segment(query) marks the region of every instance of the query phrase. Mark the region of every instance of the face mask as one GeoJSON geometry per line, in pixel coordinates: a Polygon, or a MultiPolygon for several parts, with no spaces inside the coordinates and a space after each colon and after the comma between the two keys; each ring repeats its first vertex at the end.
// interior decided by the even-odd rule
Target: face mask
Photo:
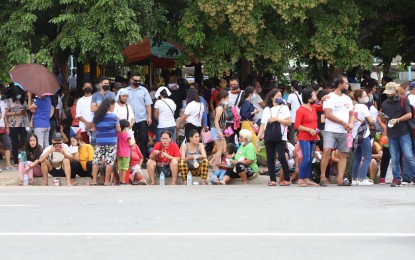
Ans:
{"type": "Polygon", "coordinates": [[[342,93],[347,95],[348,94],[348,90],[342,89],[342,93]]]}
{"type": "Polygon", "coordinates": [[[108,91],[110,89],[110,85],[103,85],[102,88],[104,91],[108,91]]]}
{"type": "Polygon", "coordinates": [[[228,101],[224,101],[222,104],[226,106],[228,106],[229,102],[228,101]]]}
{"type": "Polygon", "coordinates": [[[369,102],[369,97],[365,96],[367,97],[361,98],[360,103],[365,104],[369,102]]]}
{"type": "Polygon", "coordinates": [[[397,95],[393,95],[395,96],[390,96],[386,97],[389,98],[387,99],[393,101],[397,99],[397,95]]]}
{"type": "Polygon", "coordinates": [[[239,86],[234,86],[236,87],[231,87],[231,91],[232,89],[234,91],[239,89],[239,86]]]}
{"type": "Polygon", "coordinates": [[[258,94],[253,94],[252,97],[252,99],[256,99],[257,95],[258,94]]]}
{"type": "Polygon", "coordinates": [[[370,95],[370,102],[373,102],[374,98],[373,99],[373,95],[370,95]]]}
{"type": "Polygon", "coordinates": [[[241,142],[240,145],[245,146],[246,143],[245,142],[241,142]]]}
{"type": "Polygon", "coordinates": [[[141,83],[139,82],[141,81],[135,81],[131,84],[134,85],[132,86],[139,87],[141,83]]]}
{"type": "Polygon", "coordinates": [[[275,99],[275,104],[276,102],[279,106],[280,105],[284,103],[282,98],[280,97],[279,97],[275,99]]]}
{"type": "Polygon", "coordinates": [[[121,99],[119,99],[120,103],[125,104],[126,102],[121,99]]]}
{"type": "Polygon", "coordinates": [[[20,100],[22,96],[23,95],[16,95],[16,99],[20,100]]]}
{"type": "Polygon", "coordinates": [[[84,91],[86,94],[90,94],[92,92],[92,88],[87,87],[87,88],[84,89],[84,91]]]}

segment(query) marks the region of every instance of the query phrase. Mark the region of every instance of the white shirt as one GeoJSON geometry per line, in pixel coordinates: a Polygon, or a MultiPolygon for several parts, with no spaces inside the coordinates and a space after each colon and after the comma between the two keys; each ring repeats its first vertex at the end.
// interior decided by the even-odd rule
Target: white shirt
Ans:
{"type": "Polygon", "coordinates": [[[294,124],[296,117],[296,112],[298,109],[302,104],[302,95],[297,93],[299,92],[297,90],[296,92],[289,94],[287,101],[291,106],[291,119],[294,124]],[[301,103],[299,101],[300,99],[301,103]]]}
{"type": "Polygon", "coordinates": [[[190,123],[198,127],[200,127],[204,111],[204,107],[202,103],[200,102],[193,101],[188,104],[187,105],[184,112],[187,116],[186,121],[186,123],[190,123]]]}
{"type": "Polygon", "coordinates": [[[69,88],[70,89],[76,89],[77,81],[77,75],[75,74],[76,75],[72,75],[68,76],[67,80],[69,88]]]}
{"type": "MultiPolygon", "coordinates": [[[[283,119],[290,118],[291,114],[289,108],[285,105],[278,105],[280,106],[272,107],[273,108],[266,107],[263,111],[261,122],[261,124],[266,124],[264,125],[264,129],[265,131],[268,121],[268,119],[272,117],[277,117],[283,119]]],[[[281,124],[282,140],[288,141],[287,140],[287,127],[281,124]]]]}
{"type": "Polygon", "coordinates": [[[254,122],[256,122],[260,119],[262,118],[263,110],[264,110],[260,104],[263,100],[259,94],[256,94],[255,98],[253,98],[252,97],[251,102],[255,108],[260,112],[254,116],[254,122]]]}
{"type": "MultiPolygon", "coordinates": [[[[93,121],[94,114],[95,113],[91,112],[90,107],[92,99],[92,95],[88,97],[86,97],[84,96],[78,100],[76,108],[76,117],[78,118],[82,116],[86,121],[91,122],[93,121]]],[[[79,123],[79,127],[81,130],[81,132],[85,132],[86,130],[86,125],[80,119],[79,123]]]]}
{"type": "Polygon", "coordinates": [[[5,127],[5,121],[4,121],[6,113],[6,105],[4,101],[2,100],[0,100],[0,111],[1,115],[0,122],[0,127],[5,127]]]}
{"type": "MultiPolygon", "coordinates": [[[[351,98],[344,94],[340,96],[334,93],[330,93],[329,98],[325,101],[323,105],[323,109],[330,108],[334,116],[346,122],[350,121],[349,120],[349,112],[353,110],[353,104],[351,98]]],[[[326,118],[325,125],[325,131],[337,133],[346,133],[346,131],[342,125],[333,122],[326,118]]]]}
{"type": "MultiPolygon", "coordinates": [[[[59,168],[62,166],[62,162],[64,158],[64,155],[60,152],[54,152],[50,153],[47,159],[50,160],[51,163],[53,168],[61,169],[59,168]]],[[[65,150],[65,154],[70,154],[69,146],[67,144],[63,143],[62,144],[62,148],[64,152],[65,150]]],[[[49,152],[49,151],[53,146],[53,144],[47,147],[46,147],[42,153],[42,155],[43,155],[49,152]]]]}
{"type": "MultiPolygon", "coordinates": [[[[124,104],[124,106],[120,106],[117,101],[115,104],[114,111],[113,113],[117,115],[117,117],[119,120],[124,119],[126,119],[131,123],[131,120],[134,119],[134,114],[132,109],[130,105],[128,104],[124,104]],[[129,115],[127,119],[127,114],[129,115]],[[128,113],[127,112],[127,108],[128,109],[128,113]]],[[[131,125],[129,126],[132,127],[131,125]]]]}
{"type": "Polygon", "coordinates": [[[172,127],[176,126],[176,122],[174,118],[174,113],[177,107],[173,100],[172,100],[168,98],[165,98],[161,100],[157,100],[154,105],[154,109],[158,109],[158,124],[157,128],[163,128],[172,127]]]}
{"type": "MultiPolygon", "coordinates": [[[[239,105],[240,104],[244,91],[241,90],[240,93],[238,93],[234,94],[229,91],[229,95],[228,106],[236,106],[238,113],[238,115],[240,110],[239,105]],[[239,98],[238,96],[239,94],[239,98]]],[[[234,119],[230,120],[227,120],[227,122],[232,123],[234,122],[234,119]]]]}
{"type": "MultiPolygon", "coordinates": [[[[355,117],[357,112],[357,116],[354,122],[353,130],[352,132],[353,138],[356,138],[358,129],[363,122],[364,122],[367,117],[371,116],[371,114],[368,108],[365,104],[356,104],[354,109],[355,115],[355,117]]],[[[363,138],[367,138],[370,134],[369,128],[369,124],[367,129],[363,136],[363,138]]]]}
{"type": "Polygon", "coordinates": [[[376,120],[378,116],[379,111],[378,111],[374,105],[372,105],[369,110],[373,120],[376,121],[376,120]]]}
{"type": "Polygon", "coordinates": [[[415,95],[413,94],[409,94],[407,97],[409,101],[411,106],[415,106],[415,95]]]}

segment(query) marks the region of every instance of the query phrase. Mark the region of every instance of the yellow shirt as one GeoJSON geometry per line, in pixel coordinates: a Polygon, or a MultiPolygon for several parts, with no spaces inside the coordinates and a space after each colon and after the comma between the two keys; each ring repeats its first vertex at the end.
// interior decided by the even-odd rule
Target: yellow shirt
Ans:
{"type": "Polygon", "coordinates": [[[92,146],[88,144],[84,144],[81,148],[78,149],[79,157],[79,161],[84,171],[86,171],[86,162],[89,161],[93,161],[94,151],[92,146]]]}

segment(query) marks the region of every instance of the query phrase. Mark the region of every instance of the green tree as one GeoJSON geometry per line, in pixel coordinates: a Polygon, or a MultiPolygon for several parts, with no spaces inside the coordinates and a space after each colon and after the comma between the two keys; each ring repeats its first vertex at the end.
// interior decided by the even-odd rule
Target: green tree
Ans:
{"type": "Polygon", "coordinates": [[[99,63],[116,62],[123,62],[122,49],[128,45],[137,42],[144,36],[158,33],[160,27],[158,25],[165,23],[164,10],[157,4],[150,0],[40,0],[8,0],[1,1],[0,28],[0,53],[2,70],[9,68],[14,64],[27,62],[31,52],[35,54],[36,62],[40,62],[36,54],[40,53],[43,58],[47,52],[57,67],[66,68],[67,60],[70,53],[74,54],[78,61],[84,62],[95,61],[99,63]]]}

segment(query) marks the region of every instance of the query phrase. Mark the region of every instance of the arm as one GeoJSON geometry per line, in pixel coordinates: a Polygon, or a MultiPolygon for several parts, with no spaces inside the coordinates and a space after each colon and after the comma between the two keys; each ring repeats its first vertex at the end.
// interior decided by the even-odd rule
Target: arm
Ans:
{"type": "Polygon", "coordinates": [[[266,104],[265,101],[262,101],[258,103],[262,108],[265,108],[266,104]]]}
{"type": "MultiPolygon", "coordinates": [[[[331,108],[326,108],[325,110],[324,108],[325,117],[331,121],[338,124],[342,125],[345,129],[349,128],[349,124],[346,122],[338,118],[333,115],[332,110],[331,108]]],[[[353,111],[350,111],[349,115],[352,114],[353,116],[353,121],[354,119],[354,115],[353,111]]],[[[349,121],[350,123],[350,120],[349,121]]]]}
{"type": "Polygon", "coordinates": [[[48,148],[48,151],[43,153],[40,157],[39,160],[40,163],[43,163],[48,157],[51,153],[55,151],[55,147],[53,145],[52,148],[51,146],[49,150],[48,148]]]}
{"type": "Polygon", "coordinates": [[[159,120],[158,115],[159,117],[159,109],[155,108],[154,109],[154,117],[157,122],[159,120]]]}
{"type": "Polygon", "coordinates": [[[79,152],[74,153],[72,154],[73,160],[79,161],[79,152]]]}
{"type": "Polygon", "coordinates": [[[68,143],[69,141],[68,137],[66,135],[63,130],[63,126],[61,124],[60,129],[60,133],[62,134],[63,138],[63,143],[68,143]]]}
{"type": "Polygon", "coordinates": [[[207,157],[205,148],[203,144],[201,143],[199,143],[199,145],[200,157],[198,158],[202,159],[206,159],[207,157]]]}
{"type": "Polygon", "coordinates": [[[223,112],[223,108],[220,106],[219,105],[216,109],[214,123],[214,125],[218,133],[218,137],[221,139],[223,138],[222,129],[220,129],[219,125],[219,121],[221,116],[223,112]]]}
{"type": "Polygon", "coordinates": [[[176,124],[176,126],[178,129],[180,125],[185,121],[188,116],[189,115],[187,115],[183,113],[183,114],[179,119],[176,124]]]}
{"type": "Polygon", "coordinates": [[[91,112],[96,112],[98,108],[98,107],[97,103],[91,103],[90,108],[91,112]]]}
{"type": "Polygon", "coordinates": [[[121,132],[120,124],[118,122],[116,125],[116,129],[115,127],[117,133],[121,132]]]}
{"type": "Polygon", "coordinates": [[[211,111],[215,111],[214,103],[214,99],[212,98],[211,98],[209,103],[211,111]]]}
{"type": "Polygon", "coordinates": [[[148,117],[147,120],[147,124],[150,125],[151,125],[152,121],[151,114],[152,116],[151,111],[151,105],[146,105],[146,109],[148,117]]]}
{"type": "Polygon", "coordinates": [[[278,122],[283,125],[286,126],[290,126],[291,124],[291,117],[286,118],[284,119],[277,117],[272,117],[267,121],[270,123],[274,122],[278,122]]]}

